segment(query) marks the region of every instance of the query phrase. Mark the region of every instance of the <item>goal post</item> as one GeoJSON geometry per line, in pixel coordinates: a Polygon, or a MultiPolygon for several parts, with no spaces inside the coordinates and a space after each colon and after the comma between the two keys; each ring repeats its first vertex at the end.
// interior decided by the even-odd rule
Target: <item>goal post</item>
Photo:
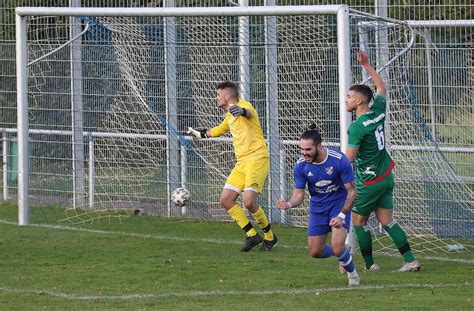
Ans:
{"type": "MultiPolygon", "coordinates": [[[[136,215],[193,218],[230,221],[219,202],[222,188],[235,162],[231,135],[195,141],[185,134],[188,127],[209,128],[218,125],[224,117],[215,100],[216,83],[229,80],[237,83],[243,97],[251,102],[258,113],[270,155],[270,174],[258,202],[273,222],[306,227],[308,219],[308,201],[286,213],[275,208],[276,199],[291,195],[294,164],[300,156],[298,145],[300,134],[314,121],[322,134],[325,146],[346,150],[347,130],[353,116],[345,110],[345,97],[351,82],[371,84],[356,61],[357,50],[364,49],[385,79],[389,94],[386,139],[392,143],[387,148],[397,164],[394,216],[411,237],[413,249],[426,248],[446,250],[446,238],[467,238],[472,236],[472,182],[459,177],[450,160],[461,164],[473,152],[465,139],[448,132],[437,136],[430,133],[430,111],[423,99],[425,91],[417,86],[425,79],[424,56],[419,55],[420,31],[414,31],[415,25],[350,9],[344,5],[314,6],[273,6],[271,0],[263,7],[246,6],[247,1],[240,1],[241,6],[218,8],[17,8],[17,47],[19,174],[18,181],[19,223],[23,225],[35,221],[81,223],[110,220],[129,221],[136,215]],[[191,201],[182,209],[169,202],[171,192],[178,187],[185,187],[191,192],[191,201]],[[69,32],[71,20],[78,22],[74,34],[69,32]],[[81,107],[75,105],[72,96],[80,97],[81,107]],[[435,141],[438,136],[444,137],[449,143],[435,141]],[[42,207],[29,206],[30,199],[42,207]]],[[[462,91],[456,98],[463,105],[453,116],[469,119],[469,91],[462,91]]],[[[382,251],[394,251],[383,230],[373,230],[382,251]]],[[[473,73],[464,64],[454,72],[470,83],[473,73]]],[[[377,223],[371,219],[368,223],[376,229],[377,223]]],[[[16,194],[13,184],[11,196],[16,194]]]]}
{"type": "MultiPolygon", "coordinates": [[[[337,39],[339,83],[339,110],[341,114],[340,135],[340,146],[344,149],[347,142],[347,129],[350,122],[350,114],[345,111],[345,96],[351,82],[350,54],[349,13],[348,5],[327,5],[325,6],[270,6],[258,7],[242,6],[238,7],[184,8],[167,7],[163,8],[70,8],[16,7],[16,31],[17,61],[18,149],[19,162],[18,167],[18,186],[19,224],[24,225],[29,223],[28,182],[29,178],[28,159],[28,133],[29,129],[28,110],[28,73],[27,16],[40,17],[44,16],[97,17],[105,16],[112,17],[177,17],[242,16],[272,16],[299,15],[303,16],[312,15],[337,15],[337,39]]],[[[269,178],[269,202],[275,202],[282,195],[279,183],[280,153],[280,145],[269,136],[269,144],[273,174],[269,178]]],[[[272,87],[272,81],[276,81],[276,77],[267,77],[268,89],[274,92],[278,92],[276,84],[272,87]]],[[[270,116],[267,126],[269,131],[274,123],[270,116]]],[[[173,79],[172,75],[168,69],[167,79],[173,79]]],[[[168,86],[167,93],[172,95],[173,90],[168,86]]],[[[167,30],[168,37],[172,33],[167,30]]],[[[173,121],[170,125],[175,126],[173,121]]],[[[268,74],[272,70],[267,70],[268,74]]]]}
{"type": "Polygon", "coordinates": [[[16,14],[15,20],[16,24],[16,69],[17,77],[17,118],[18,140],[18,220],[20,225],[27,225],[29,222],[29,207],[28,188],[29,184],[28,151],[29,124],[28,115],[28,98],[27,67],[28,59],[26,21],[23,16],[16,14]]]}

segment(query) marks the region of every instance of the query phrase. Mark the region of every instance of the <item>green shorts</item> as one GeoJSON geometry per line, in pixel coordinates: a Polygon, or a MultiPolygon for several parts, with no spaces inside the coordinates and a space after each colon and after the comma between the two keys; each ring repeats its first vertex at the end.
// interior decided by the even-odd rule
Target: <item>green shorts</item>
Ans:
{"type": "Polygon", "coordinates": [[[392,172],[381,181],[377,183],[370,185],[362,185],[361,183],[357,183],[357,193],[355,202],[352,210],[353,212],[362,216],[369,216],[376,208],[381,207],[379,208],[393,209],[393,199],[394,177],[392,172]]]}

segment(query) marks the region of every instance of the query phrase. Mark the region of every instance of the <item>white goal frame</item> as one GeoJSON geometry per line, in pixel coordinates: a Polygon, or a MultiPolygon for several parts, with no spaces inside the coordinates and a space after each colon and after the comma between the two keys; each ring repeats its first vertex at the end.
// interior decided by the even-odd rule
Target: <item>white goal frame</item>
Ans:
{"type": "MultiPolygon", "coordinates": [[[[31,7],[16,7],[16,51],[17,85],[18,173],[18,221],[20,225],[27,225],[29,221],[29,189],[28,182],[29,178],[28,159],[29,130],[28,109],[28,77],[27,73],[28,61],[27,30],[27,16],[35,16],[141,16],[148,17],[155,16],[159,17],[200,16],[272,16],[295,15],[337,15],[337,37],[338,59],[339,89],[338,95],[339,99],[340,123],[340,147],[344,152],[347,145],[347,130],[351,121],[351,114],[345,109],[345,97],[351,84],[350,35],[349,7],[345,5],[316,5],[314,6],[259,6],[188,8],[81,8],[73,7],[63,8],[31,7]]],[[[279,199],[271,197],[273,202],[279,199]]],[[[270,178],[270,188],[272,183],[270,178]]]]}

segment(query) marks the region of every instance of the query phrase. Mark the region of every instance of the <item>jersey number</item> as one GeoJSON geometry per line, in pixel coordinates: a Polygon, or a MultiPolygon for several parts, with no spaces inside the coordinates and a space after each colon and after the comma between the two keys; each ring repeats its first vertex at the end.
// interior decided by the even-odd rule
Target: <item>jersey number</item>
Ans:
{"type": "Polygon", "coordinates": [[[383,150],[385,146],[385,141],[383,129],[383,125],[379,125],[375,131],[375,135],[377,142],[378,148],[379,150],[383,150]]]}

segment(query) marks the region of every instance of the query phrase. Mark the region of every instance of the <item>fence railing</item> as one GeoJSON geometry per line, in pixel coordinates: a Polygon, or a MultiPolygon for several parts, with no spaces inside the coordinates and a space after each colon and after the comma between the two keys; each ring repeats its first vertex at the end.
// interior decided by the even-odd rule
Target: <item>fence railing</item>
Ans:
{"type": "MultiPolygon", "coordinates": [[[[160,134],[115,133],[101,132],[83,132],[84,142],[87,142],[89,150],[87,159],[88,167],[88,204],[90,208],[94,208],[95,186],[95,158],[94,151],[95,147],[94,138],[139,138],[166,141],[166,135],[160,134]]],[[[2,174],[3,186],[3,200],[9,200],[9,180],[17,173],[11,165],[16,155],[9,152],[11,143],[16,143],[17,128],[0,128],[0,132],[2,132],[2,156],[3,170],[2,174]],[[9,136],[8,134],[15,134],[9,136]]],[[[431,152],[436,151],[459,153],[474,154],[474,147],[440,147],[400,145],[392,144],[390,150],[415,151],[427,151],[431,152]]],[[[180,146],[181,186],[187,188],[187,157],[186,146],[180,146]]],[[[58,135],[71,136],[75,133],[70,131],[30,129],[28,134],[58,135]]],[[[470,183],[474,183],[474,176],[457,176],[457,178],[463,182],[470,183]]],[[[299,140],[281,140],[282,145],[289,145],[298,146],[299,140]]],[[[218,137],[211,140],[223,142],[232,143],[231,138],[225,137],[218,137]]],[[[324,142],[324,145],[330,147],[339,147],[341,143],[335,142],[324,142]]],[[[280,180],[280,186],[286,190],[286,180],[280,180]]],[[[192,140],[192,138],[187,136],[182,137],[186,140],[192,140]]],[[[284,160],[284,154],[279,158],[284,160]]],[[[281,163],[282,167],[284,167],[284,163],[281,163]]],[[[185,213],[185,207],[182,212],[185,213]]]]}

